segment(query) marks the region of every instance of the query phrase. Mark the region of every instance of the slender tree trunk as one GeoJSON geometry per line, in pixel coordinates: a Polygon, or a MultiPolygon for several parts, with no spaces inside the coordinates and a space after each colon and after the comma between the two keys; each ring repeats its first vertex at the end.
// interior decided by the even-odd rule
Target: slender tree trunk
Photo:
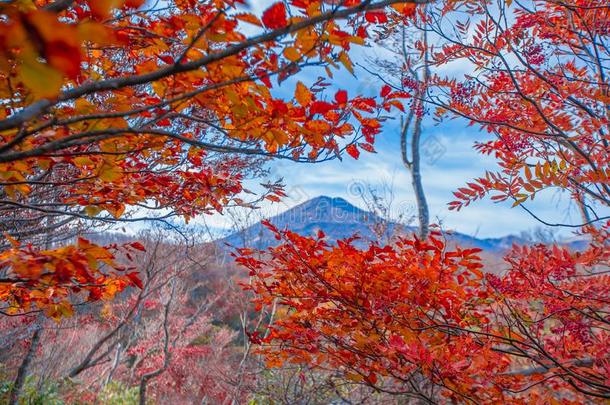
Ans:
{"type": "Polygon", "coordinates": [[[421,158],[419,146],[421,134],[421,117],[416,117],[415,127],[412,142],[412,167],[411,171],[412,185],[415,195],[418,213],[419,225],[419,237],[423,239],[427,238],[429,231],[429,210],[422,182],[421,169],[421,158]]]}
{"type": "Polygon", "coordinates": [[[21,394],[21,392],[27,376],[31,362],[38,348],[40,340],[41,328],[37,325],[35,330],[34,330],[28,350],[19,368],[12,388],[9,397],[8,405],[16,405],[21,394]]]}
{"type": "Polygon", "coordinates": [[[114,373],[118,367],[120,363],[123,348],[120,342],[117,345],[115,357],[112,365],[108,373],[108,375],[106,379],[103,384],[103,386],[104,386],[108,385],[111,381],[114,373]]]}
{"type": "MultiPolygon", "coordinates": [[[[423,46],[425,47],[423,65],[423,70],[420,87],[417,91],[413,106],[401,128],[401,143],[402,159],[405,166],[409,171],[411,175],[411,181],[416,201],[418,217],[418,236],[422,239],[428,238],[429,230],[429,209],[423,186],[421,172],[421,154],[420,147],[422,132],[422,124],[423,114],[418,110],[423,109],[423,102],[429,77],[428,44],[426,30],[422,35],[423,46]],[[411,136],[410,155],[408,149],[408,137],[410,132],[412,132],[411,136]]],[[[417,72],[413,71],[413,75],[417,79],[417,72]]],[[[405,50],[405,59],[408,58],[405,50]]],[[[403,33],[403,41],[406,40],[403,33]]]]}
{"type": "Polygon", "coordinates": [[[139,405],[146,405],[147,386],[149,381],[157,377],[166,371],[169,366],[171,354],[170,348],[169,321],[169,311],[175,295],[175,280],[172,281],[171,288],[171,293],[165,306],[164,313],[163,327],[164,333],[164,346],[163,344],[164,361],[161,367],[142,376],[139,385],[139,405]]]}

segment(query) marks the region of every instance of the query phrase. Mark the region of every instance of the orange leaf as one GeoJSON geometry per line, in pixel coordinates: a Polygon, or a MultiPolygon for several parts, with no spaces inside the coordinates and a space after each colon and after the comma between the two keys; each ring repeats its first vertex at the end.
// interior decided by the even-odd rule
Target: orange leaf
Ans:
{"type": "Polygon", "coordinates": [[[313,94],[311,92],[303,83],[299,81],[296,86],[295,93],[295,97],[297,101],[300,105],[304,107],[308,106],[311,102],[313,98],[313,94]]]}
{"type": "Polygon", "coordinates": [[[261,26],[262,26],[262,24],[258,17],[250,13],[241,13],[234,16],[237,19],[254,25],[261,26]]]}
{"type": "Polygon", "coordinates": [[[301,55],[299,51],[296,48],[292,47],[286,47],[283,53],[286,58],[292,62],[297,62],[300,58],[301,60],[301,55]]]}
{"type": "Polygon", "coordinates": [[[121,7],[123,4],[123,0],[95,0],[89,2],[89,6],[91,10],[93,16],[98,19],[104,19],[108,18],[111,14],[112,9],[121,7]]]}

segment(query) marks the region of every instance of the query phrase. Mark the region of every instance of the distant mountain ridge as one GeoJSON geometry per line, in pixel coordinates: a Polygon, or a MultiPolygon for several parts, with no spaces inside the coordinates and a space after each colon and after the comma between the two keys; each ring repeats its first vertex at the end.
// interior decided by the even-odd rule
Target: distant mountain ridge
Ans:
{"type": "MultiPolygon", "coordinates": [[[[342,198],[321,196],[309,200],[269,219],[278,229],[288,229],[303,235],[316,235],[319,229],[325,233],[327,240],[332,242],[349,237],[356,234],[360,237],[362,242],[372,241],[378,238],[373,229],[374,224],[385,222],[387,226],[386,232],[391,233],[396,230],[405,233],[415,232],[416,228],[384,220],[377,215],[359,208],[342,198]]],[[[222,238],[218,242],[237,247],[247,246],[262,249],[279,244],[273,234],[263,225],[259,222],[239,232],[234,233],[222,238]]],[[[513,235],[497,238],[478,238],[464,234],[454,232],[447,235],[448,240],[466,247],[477,247],[492,252],[501,252],[511,247],[514,243],[523,244],[529,242],[523,238],[513,235]]]]}

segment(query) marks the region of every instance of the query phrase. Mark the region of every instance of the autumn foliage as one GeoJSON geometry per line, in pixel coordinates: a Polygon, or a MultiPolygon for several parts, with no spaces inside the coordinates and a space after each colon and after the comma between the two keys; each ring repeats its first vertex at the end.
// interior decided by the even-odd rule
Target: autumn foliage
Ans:
{"type": "MultiPolygon", "coordinates": [[[[608,205],[608,113],[608,51],[606,45],[609,29],[608,8],[591,1],[542,2],[531,8],[520,5],[502,7],[496,12],[488,5],[481,5],[468,19],[452,18],[458,37],[433,53],[434,64],[443,65],[458,61],[466,61],[481,71],[461,82],[435,75],[429,88],[431,104],[437,106],[436,112],[440,118],[448,114],[465,118],[496,136],[494,140],[478,143],[476,147],[481,153],[496,156],[501,171],[489,170],[481,177],[456,191],[457,200],[451,203],[452,208],[458,209],[488,194],[496,201],[508,200],[524,207],[540,193],[550,189],[561,189],[571,193],[575,201],[592,201],[592,206],[586,209],[584,224],[595,219],[595,204],[608,205]],[[472,36],[466,35],[469,30],[474,31],[472,36]]],[[[443,35],[439,21],[431,28],[443,35]]]]}
{"type": "Polygon", "coordinates": [[[263,339],[258,331],[252,337],[264,345],[262,351],[271,367],[294,361],[340,370],[348,379],[365,383],[385,392],[417,398],[485,403],[523,403],[535,398],[583,400],[581,394],[606,396],[605,380],[608,370],[608,334],[605,328],[609,277],[605,274],[596,274],[595,268],[609,265],[609,253],[604,245],[608,235],[604,230],[588,250],[576,254],[555,246],[515,247],[506,257],[507,271],[503,276],[484,275],[477,249],[448,249],[439,233],[433,233],[426,242],[413,238],[400,239],[395,246],[372,245],[363,250],[354,246],[352,240],[340,241],[335,247],[325,243],[323,234],[311,238],[274,230],[283,244],[266,252],[242,250],[237,261],[247,268],[256,281],[245,288],[256,292],[259,307],[268,306],[277,299],[285,311],[263,339]]]}
{"type": "Polygon", "coordinates": [[[343,400],[335,380],[393,398],[434,403],[578,403],[610,399],[609,275],[610,203],[609,115],[610,7],[595,0],[487,1],[417,0],[341,1],[294,0],[271,2],[255,13],[243,1],[22,0],[0,2],[0,283],[0,323],[6,332],[1,360],[16,370],[9,401],[16,404],[32,359],[37,356],[70,366],[47,372],[59,380],[81,378],[85,383],[65,396],[96,401],[113,380],[136,389],[139,401],[238,403],[256,394],[257,380],[266,378],[257,359],[268,369],[285,370],[303,386],[319,377],[343,400]],[[355,237],[335,243],[277,228],[267,223],[281,244],[266,250],[239,249],[235,261],[250,274],[240,283],[256,307],[229,311],[239,325],[217,327],[210,312],[219,301],[231,309],[248,301],[240,290],[231,304],[217,284],[201,298],[189,279],[205,259],[161,243],[94,243],[86,233],[151,220],[173,227],[201,215],[225,212],[230,207],[254,208],[265,199],[275,202],[286,196],[281,182],[263,182],[256,193],[246,187],[247,179],[259,179],[272,158],[311,163],[375,152],[374,143],[391,113],[408,113],[409,117],[464,120],[488,135],[474,146],[480,153],[495,157],[499,165],[456,187],[449,209],[460,210],[485,197],[523,209],[544,225],[572,228],[585,244],[580,250],[544,243],[511,247],[498,269],[481,261],[481,251],[448,244],[441,226],[423,238],[400,234],[392,244],[362,243],[355,237]],[[407,44],[428,73],[420,83],[409,60],[367,95],[335,85],[337,70],[355,76],[354,50],[405,32],[405,28],[425,31],[428,39],[407,44]],[[527,205],[536,195],[559,190],[579,209],[581,221],[552,224],[527,205]],[[41,336],[54,344],[83,341],[67,360],[40,342],[41,336]]]}
{"type": "Polygon", "coordinates": [[[142,287],[137,271],[119,264],[115,257],[116,251],[122,251],[127,254],[141,251],[145,248],[138,241],[119,246],[101,247],[79,237],[77,244],[51,250],[36,250],[31,246],[21,247],[17,241],[12,241],[14,246],[0,255],[0,268],[11,270],[10,276],[0,282],[0,298],[6,305],[3,311],[3,315],[12,315],[43,309],[46,315],[57,320],[63,316],[70,316],[73,312],[70,294],[87,292],[86,299],[92,301],[103,299],[109,300],[128,286],[142,287]]]}

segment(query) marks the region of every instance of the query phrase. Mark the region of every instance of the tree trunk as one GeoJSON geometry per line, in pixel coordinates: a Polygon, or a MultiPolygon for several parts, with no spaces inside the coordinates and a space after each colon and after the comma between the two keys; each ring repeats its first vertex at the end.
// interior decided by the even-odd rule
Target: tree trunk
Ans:
{"type": "MultiPolygon", "coordinates": [[[[417,91],[413,106],[401,131],[401,145],[402,159],[405,166],[409,171],[411,175],[411,181],[416,201],[418,217],[418,234],[419,238],[423,239],[427,238],[429,231],[429,210],[423,186],[421,172],[421,161],[420,144],[422,132],[422,124],[423,116],[422,111],[417,111],[423,109],[424,99],[429,77],[428,44],[426,30],[421,37],[425,49],[424,53],[423,70],[420,87],[417,91]],[[413,125],[411,140],[411,155],[409,158],[408,143],[408,137],[412,121],[413,125]]],[[[417,73],[413,70],[413,75],[417,79],[417,73]]],[[[403,41],[406,40],[403,34],[403,41]]]]}
{"type": "Polygon", "coordinates": [[[21,394],[21,392],[27,376],[30,364],[39,345],[41,332],[41,328],[37,325],[32,336],[30,346],[19,368],[12,388],[9,397],[8,405],[16,405],[21,394]]]}
{"type": "Polygon", "coordinates": [[[147,385],[149,381],[162,374],[168,368],[170,361],[171,353],[169,345],[170,345],[169,326],[168,324],[170,307],[175,296],[175,280],[172,280],[171,287],[171,292],[169,297],[165,306],[163,326],[164,334],[164,346],[163,344],[164,361],[161,367],[142,376],[139,385],[139,405],[146,405],[147,385]]]}
{"type": "Polygon", "coordinates": [[[419,223],[419,231],[418,236],[422,239],[428,238],[429,230],[429,210],[422,182],[421,171],[421,159],[419,146],[421,134],[421,117],[416,117],[415,128],[412,141],[412,160],[411,171],[412,185],[416,200],[419,223]]]}

